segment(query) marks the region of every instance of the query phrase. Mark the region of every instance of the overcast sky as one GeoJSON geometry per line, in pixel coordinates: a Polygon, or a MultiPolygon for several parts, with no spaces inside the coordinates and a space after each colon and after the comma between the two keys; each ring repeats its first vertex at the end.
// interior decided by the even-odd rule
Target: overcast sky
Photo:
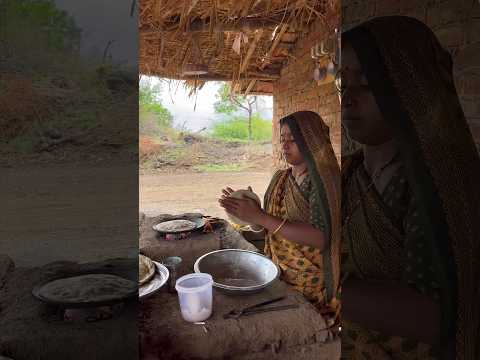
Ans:
{"type": "Polygon", "coordinates": [[[196,131],[209,126],[213,120],[220,118],[214,111],[214,104],[217,100],[215,95],[222,83],[214,82],[207,82],[203,88],[198,93],[195,107],[195,96],[189,97],[187,92],[182,84],[169,92],[167,87],[163,86],[162,99],[162,103],[172,114],[174,118],[174,125],[179,126],[185,125],[189,130],[196,131]]]}
{"type": "MultiPolygon", "coordinates": [[[[172,114],[174,118],[174,126],[183,126],[192,131],[197,131],[210,126],[216,119],[221,119],[221,115],[215,113],[214,104],[217,100],[215,95],[222,84],[221,82],[207,82],[203,88],[198,93],[195,107],[195,96],[189,97],[188,93],[182,84],[178,86],[172,84],[171,89],[162,82],[162,89],[161,102],[172,114]]],[[[262,96],[266,107],[262,112],[262,116],[266,119],[271,119],[272,115],[272,97],[262,96]]],[[[152,77],[147,78],[154,84],[159,82],[159,79],[152,77]]]]}
{"type": "MultiPolygon", "coordinates": [[[[138,6],[133,17],[130,16],[132,0],[55,0],[58,7],[64,10],[73,17],[78,27],[82,29],[81,53],[85,55],[90,55],[94,52],[101,56],[109,40],[115,40],[110,49],[115,62],[134,64],[138,63],[138,6]]],[[[222,83],[216,82],[209,82],[199,91],[195,105],[195,97],[189,97],[182,84],[176,89],[172,88],[170,92],[164,85],[161,100],[163,104],[173,114],[175,126],[180,126],[184,124],[189,130],[196,131],[208,126],[220,116],[214,112],[213,104],[216,100],[215,95],[222,83]]],[[[261,115],[267,119],[271,119],[272,97],[264,97],[266,108],[261,115]]]]}
{"type": "Polygon", "coordinates": [[[109,40],[115,40],[110,49],[112,56],[115,62],[134,64],[138,61],[138,14],[137,10],[132,18],[130,15],[132,0],[55,0],[57,6],[71,15],[74,19],[78,27],[82,29],[82,35],[81,52],[85,55],[89,55],[96,51],[100,56],[103,52],[109,40]]]}

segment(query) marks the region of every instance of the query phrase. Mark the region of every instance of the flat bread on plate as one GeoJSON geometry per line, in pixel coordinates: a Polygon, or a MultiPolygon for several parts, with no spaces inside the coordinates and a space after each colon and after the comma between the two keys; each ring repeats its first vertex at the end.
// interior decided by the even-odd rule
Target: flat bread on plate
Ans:
{"type": "Polygon", "coordinates": [[[146,283],[151,280],[155,273],[155,265],[151,259],[145,256],[140,254],[139,257],[139,285],[142,285],[146,283]]]}
{"type": "Polygon", "coordinates": [[[191,231],[197,228],[197,224],[195,222],[187,220],[181,219],[176,219],[178,220],[173,220],[162,222],[154,226],[154,229],[158,231],[167,233],[170,232],[186,232],[191,231]]]}
{"type": "Polygon", "coordinates": [[[128,297],[137,292],[137,284],[132,281],[115,275],[105,274],[88,274],[83,275],[54,280],[44,285],[39,289],[38,293],[43,299],[59,303],[82,303],[110,301],[128,297]]]}

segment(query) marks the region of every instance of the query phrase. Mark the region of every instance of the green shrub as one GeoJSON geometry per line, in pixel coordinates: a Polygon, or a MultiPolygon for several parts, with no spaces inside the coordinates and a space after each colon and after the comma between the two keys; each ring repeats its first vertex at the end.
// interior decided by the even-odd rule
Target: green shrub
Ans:
{"type": "Polygon", "coordinates": [[[148,80],[141,80],[139,84],[139,129],[140,135],[145,135],[158,137],[171,135],[172,130],[173,118],[171,114],[162,104],[160,99],[161,89],[160,84],[153,84],[148,80]]]}
{"type": "MultiPolygon", "coordinates": [[[[227,140],[248,140],[248,121],[247,117],[238,116],[225,120],[219,121],[214,123],[211,129],[211,136],[218,139],[227,140]]],[[[257,114],[252,117],[252,140],[257,141],[263,141],[270,140],[272,136],[272,125],[270,121],[261,119],[257,114]]]]}
{"type": "Polygon", "coordinates": [[[193,167],[194,170],[202,172],[238,172],[242,171],[246,169],[246,165],[242,164],[201,164],[203,165],[198,165],[193,167]]]}

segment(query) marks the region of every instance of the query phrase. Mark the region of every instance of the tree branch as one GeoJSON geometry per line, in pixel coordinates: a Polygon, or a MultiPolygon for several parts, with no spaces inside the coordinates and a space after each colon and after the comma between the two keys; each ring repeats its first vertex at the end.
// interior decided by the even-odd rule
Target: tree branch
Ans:
{"type": "Polygon", "coordinates": [[[247,111],[249,111],[249,108],[244,105],[239,101],[238,100],[236,97],[232,96],[232,94],[230,94],[230,100],[238,106],[243,109],[247,111]]]}

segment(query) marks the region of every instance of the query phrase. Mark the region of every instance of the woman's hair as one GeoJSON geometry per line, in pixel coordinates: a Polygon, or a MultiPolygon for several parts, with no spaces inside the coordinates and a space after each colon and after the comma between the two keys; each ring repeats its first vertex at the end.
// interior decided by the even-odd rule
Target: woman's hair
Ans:
{"type": "Polygon", "coordinates": [[[299,111],[288,115],[280,119],[279,124],[280,122],[280,127],[284,125],[289,125],[289,122],[294,122],[300,127],[302,126],[302,122],[314,121],[319,123],[321,125],[323,134],[328,139],[330,138],[329,133],[329,128],[324,122],[322,118],[317,113],[310,111],[299,111]]]}

